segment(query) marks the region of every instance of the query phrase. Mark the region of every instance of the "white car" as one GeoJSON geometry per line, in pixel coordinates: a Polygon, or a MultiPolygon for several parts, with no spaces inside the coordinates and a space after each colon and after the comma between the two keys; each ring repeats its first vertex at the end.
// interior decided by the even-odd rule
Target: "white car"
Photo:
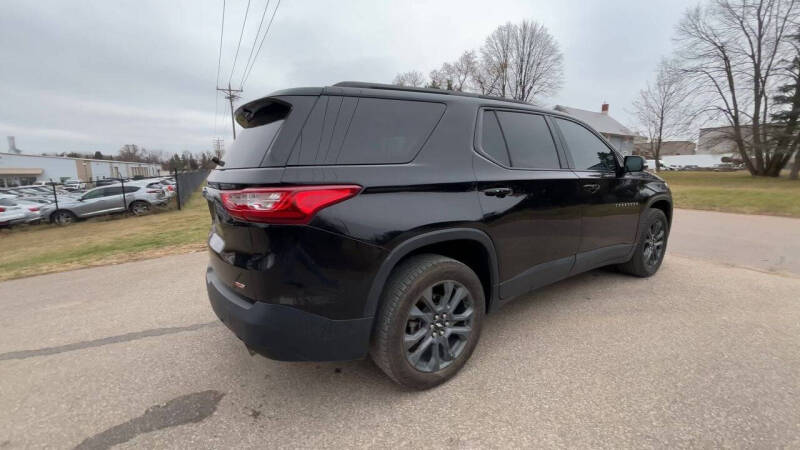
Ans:
{"type": "Polygon", "coordinates": [[[35,223],[42,220],[40,205],[36,203],[21,200],[14,196],[8,195],[0,195],[0,226],[11,226],[24,223],[35,223]]]}

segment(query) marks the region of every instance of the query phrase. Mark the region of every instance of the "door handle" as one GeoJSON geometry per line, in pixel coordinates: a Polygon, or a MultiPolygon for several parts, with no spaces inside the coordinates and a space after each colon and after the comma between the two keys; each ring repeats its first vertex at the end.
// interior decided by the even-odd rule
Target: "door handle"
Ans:
{"type": "Polygon", "coordinates": [[[483,191],[484,195],[502,198],[513,193],[513,190],[510,188],[492,188],[483,191]]]}
{"type": "Polygon", "coordinates": [[[584,184],[583,187],[584,190],[590,193],[595,193],[601,188],[600,184],[597,184],[591,183],[589,184],[584,184]]]}

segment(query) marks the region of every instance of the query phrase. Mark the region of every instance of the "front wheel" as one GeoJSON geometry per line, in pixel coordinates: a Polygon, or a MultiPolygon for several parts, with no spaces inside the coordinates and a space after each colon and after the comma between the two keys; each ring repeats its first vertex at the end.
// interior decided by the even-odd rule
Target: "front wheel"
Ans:
{"type": "Polygon", "coordinates": [[[371,355],[376,364],[393,380],[405,386],[416,389],[427,389],[443,383],[453,377],[466,363],[478,342],[485,310],[485,301],[481,282],[469,267],[453,259],[438,255],[427,254],[411,257],[396,268],[386,285],[376,324],[376,328],[371,350],[371,355]]]}
{"type": "Polygon", "coordinates": [[[663,211],[656,209],[648,209],[643,215],[641,227],[642,231],[640,234],[633,256],[630,260],[618,266],[621,271],[639,277],[649,277],[657,272],[663,260],[666,249],[667,241],[669,233],[669,223],[663,211]]]}

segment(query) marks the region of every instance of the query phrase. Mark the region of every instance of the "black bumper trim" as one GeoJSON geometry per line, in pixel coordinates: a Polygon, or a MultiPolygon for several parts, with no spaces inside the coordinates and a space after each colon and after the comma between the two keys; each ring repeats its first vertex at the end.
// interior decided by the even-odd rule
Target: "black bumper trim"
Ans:
{"type": "Polygon", "coordinates": [[[334,320],[289,306],[259,302],[249,303],[219,280],[210,266],[206,274],[206,284],[211,305],[218,318],[250,349],[271,359],[286,361],[335,361],[361,359],[367,355],[373,317],[344,320],[334,320]]]}

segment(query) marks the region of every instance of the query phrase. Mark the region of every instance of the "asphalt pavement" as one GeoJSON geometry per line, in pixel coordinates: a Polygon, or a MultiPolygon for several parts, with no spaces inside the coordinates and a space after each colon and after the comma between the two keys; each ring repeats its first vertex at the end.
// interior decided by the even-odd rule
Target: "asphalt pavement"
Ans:
{"type": "MultiPolygon", "coordinates": [[[[566,447],[800,447],[800,276],[796,275],[793,250],[778,264],[753,257],[743,265],[733,254],[714,250],[732,245],[706,238],[702,226],[743,227],[754,253],[759,246],[748,216],[677,211],[668,257],[656,277],[640,279],[601,269],[552,285],[513,303],[488,317],[480,343],[465,369],[452,381],[428,392],[410,392],[394,384],[368,360],[343,363],[281,363],[250,355],[239,341],[215,319],[206,299],[203,277],[207,255],[198,253],[0,282],[0,449],[17,448],[254,448],[390,447],[461,448],[566,447]]],[[[795,250],[800,244],[796,219],[779,238],[795,250]]]]}

